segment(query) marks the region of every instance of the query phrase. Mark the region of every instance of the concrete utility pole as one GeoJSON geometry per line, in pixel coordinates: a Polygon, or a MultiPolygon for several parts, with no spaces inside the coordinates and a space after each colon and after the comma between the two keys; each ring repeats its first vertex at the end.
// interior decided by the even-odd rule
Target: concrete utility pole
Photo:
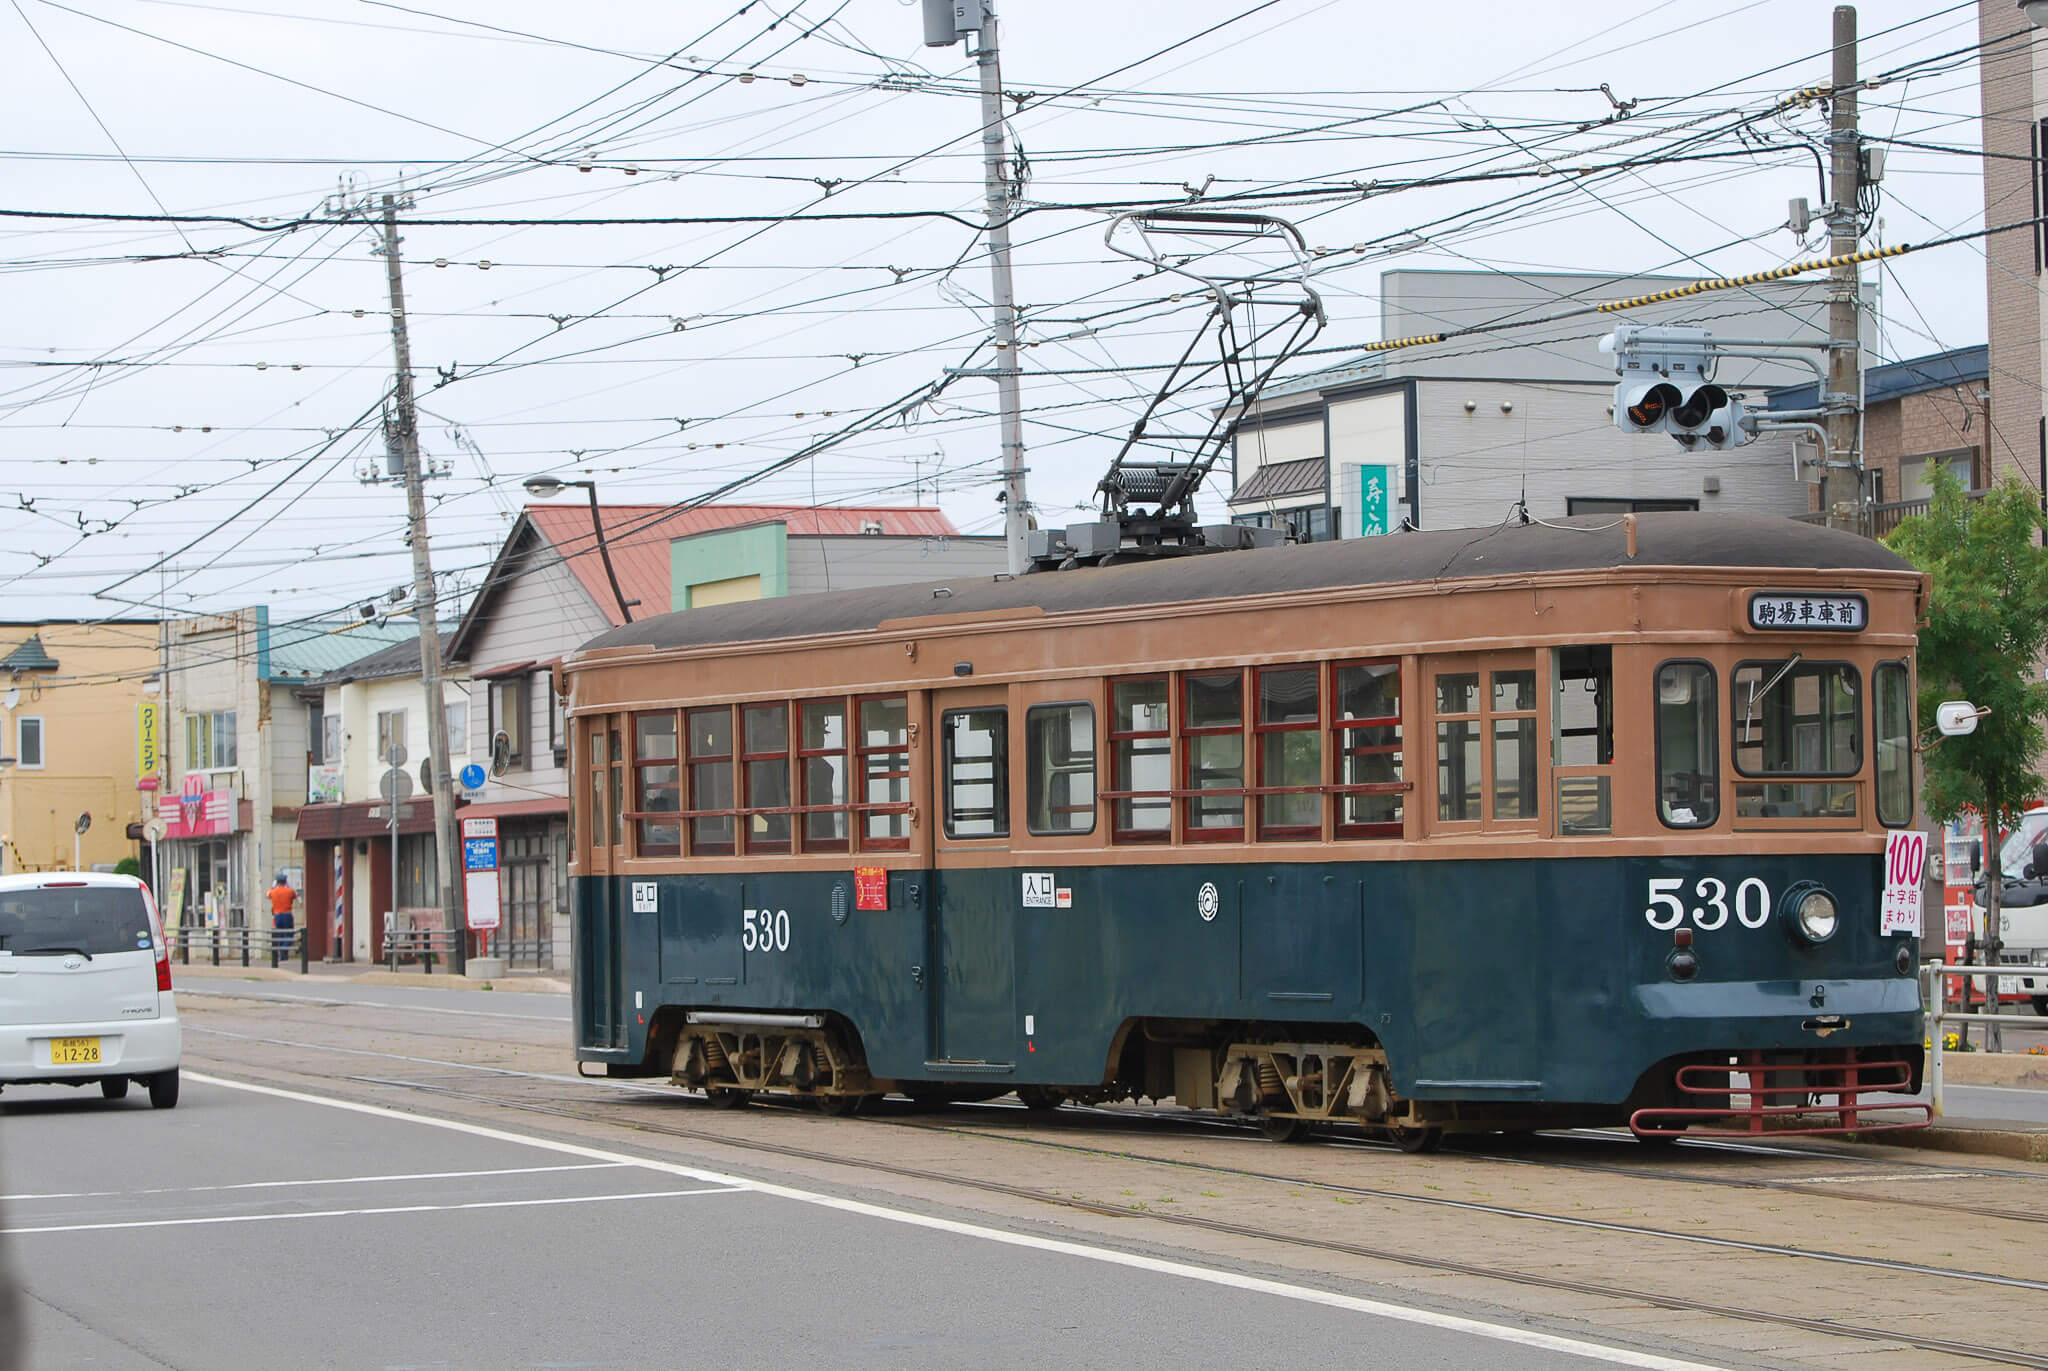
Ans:
{"type": "Polygon", "coordinates": [[[1015,307],[1008,222],[1014,197],[1008,180],[997,21],[992,0],[924,0],[926,46],[953,46],[966,33],[978,34],[976,54],[980,80],[987,236],[991,264],[995,366],[970,374],[992,376],[998,389],[1005,537],[1011,574],[1021,574],[1027,565],[1026,538],[1028,522],[1015,307]]]}
{"type": "MultiPolygon", "coordinates": [[[[1865,533],[1866,500],[1861,439],[1862,400],[1859,351],[1860,301],[1860,269],[1854,263],[1833,267],[1830,281],[1828,379],[1823,404],[1827,412],[1828,447],[1821,485],[1822,507],[1829,527],[1865,533]]],[[[1832,119],[1828,138],[1831,152],[1831,188],[1828,215],[1831,256],[1852,254],[1859,250],[1858,201],[1861,189],[1861,154],[1857,114],[1857,11],[1845,4],[1833,10],[1832,119]]]]}
{"type": "MultiPolygon", "coordinates": [[[[455,934],[450,967],[458,975],[466,970],[466,934],[459,897],[455,808],[442,688],[434,580],[430,560],[421,463],[405,315],[395,197],[382,195],[384,238],[396,370],[394,434],[402,461],[408,513],[408,537],[413,561],[414,597],[428,726],[430,764],[435,820],[437,873],[444,926],[455,934]]],[[[392,796],[394,869],[396,864],[398,798],[392,796]]],[[[391,894],[396,907],[396,880],[391,894]]]]}

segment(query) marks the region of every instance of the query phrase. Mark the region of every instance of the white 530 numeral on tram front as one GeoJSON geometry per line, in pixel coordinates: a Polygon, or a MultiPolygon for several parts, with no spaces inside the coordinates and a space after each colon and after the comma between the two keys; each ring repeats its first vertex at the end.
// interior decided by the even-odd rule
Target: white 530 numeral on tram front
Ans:
{"type": "Polygon", "coordinates": [[[1648,907],[1644,914],[1650,927],[1660,930],[1675,930],[1689,915],[1695,926],[1704,931],[1720,930],[1732,916],[1745,928],[1759,929],[1768,921],[1772,898],[1767,884],[1758,877],[1744,878],[1734,889],[1732,899],[1726,882],[1713,877],[1700,877],[1692,884],[1691,899],[1698,902],[1688,905],[1685,877],[1648,879],[1648,907]]]}
{"type": "Polygon", "coordinates": [[[746,909],[743,914],[742,944],[745,951],[788,951],[791,940],[790,917],[786,910],[746,909]]]}

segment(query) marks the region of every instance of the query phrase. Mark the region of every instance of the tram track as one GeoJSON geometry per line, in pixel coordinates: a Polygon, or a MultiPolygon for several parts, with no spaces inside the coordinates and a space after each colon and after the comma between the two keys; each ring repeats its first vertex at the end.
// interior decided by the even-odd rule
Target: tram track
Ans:
{"type": "MultiPolygon", "coordinates": [[[[232,1070],[283,1070],[353,1089],[396,1090],[589,1125],[628,1127],[635,1132],[1015,1199],[1103,1217],[1143,1219],[1206,1233],[1385,1262],[1411,1268],[1875,1342],[1894,1343],[1969,1359],[2048,1369],[2047,1354],[1783,1311],[1774,1311],[1595,1281],[1582,1280],[1189,1214],[1144,1210],[977,1176],[751,1138],[736,1138],[729,1133],[632,1116],[623,1108],[594,1108],[590,1099],[541,1100],[429,1081],[366,1073],[309,1071],[223,1056],[217,1064],[232,1070]]],[[[1547,1221],[1649,1241],[1692,1242],[1764,1256],[1845,1264],[1905,1275],[2034,1290],[2048,1289],[2048,1283],[1984,1272],[1955,1272],[1912,1263],[1694,1235],[1438,1197],[1426,1197],[1197,1163],[1195,1169],[1235,1175],[1251,1182],[1344,1191],[1383,1202],[1436,1205],[1494,1218],[1547,1221]]],[[[575,1078],[367,1050],[227,1034],[266,1047],[335,1051],[540,1085],[572,1084],[575,1078]]],[[[1091,1149],[1105,1159],[1169,1166],[1188,1165],[1177,1160],[1091,1149]]],[[[636,1098],[674,1097],[663,1088],[637,1087],[636,1098]]],[[[948,1130],[980,1140],[992,1136],[977,1129],[948,1130]]]]}

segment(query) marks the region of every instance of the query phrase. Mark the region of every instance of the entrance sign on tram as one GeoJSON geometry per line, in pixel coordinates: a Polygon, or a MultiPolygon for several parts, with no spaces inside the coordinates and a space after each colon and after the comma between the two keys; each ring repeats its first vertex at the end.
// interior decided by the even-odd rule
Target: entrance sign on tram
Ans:
{"type": "Polygon", "coordinates": [[[1885,856],[1886,883],[1881,906],[1880,934],[1904,933],[1918,937],[1922,931],[1922,899],[1921,884],[1925,869],[1926,835],[1916,830],[1893,830],[1888,834],[1885,856]]]}

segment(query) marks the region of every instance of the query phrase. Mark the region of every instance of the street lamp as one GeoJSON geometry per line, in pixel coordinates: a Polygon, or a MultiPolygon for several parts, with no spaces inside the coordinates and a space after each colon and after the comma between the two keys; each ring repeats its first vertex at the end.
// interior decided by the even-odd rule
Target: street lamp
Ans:
{"type": "Polygon", "coordinates": [[[537,499],[551,499],[567,488],[581,488],[588,493],[593,531],[608,580],[623,619],[627,624],[633,621],[628,602],[624,597],[615,573],[600,518],[595,483],[587,480],[566,480],[546,474],[528,477],[522,484],[526,492],[537,499]]]}

